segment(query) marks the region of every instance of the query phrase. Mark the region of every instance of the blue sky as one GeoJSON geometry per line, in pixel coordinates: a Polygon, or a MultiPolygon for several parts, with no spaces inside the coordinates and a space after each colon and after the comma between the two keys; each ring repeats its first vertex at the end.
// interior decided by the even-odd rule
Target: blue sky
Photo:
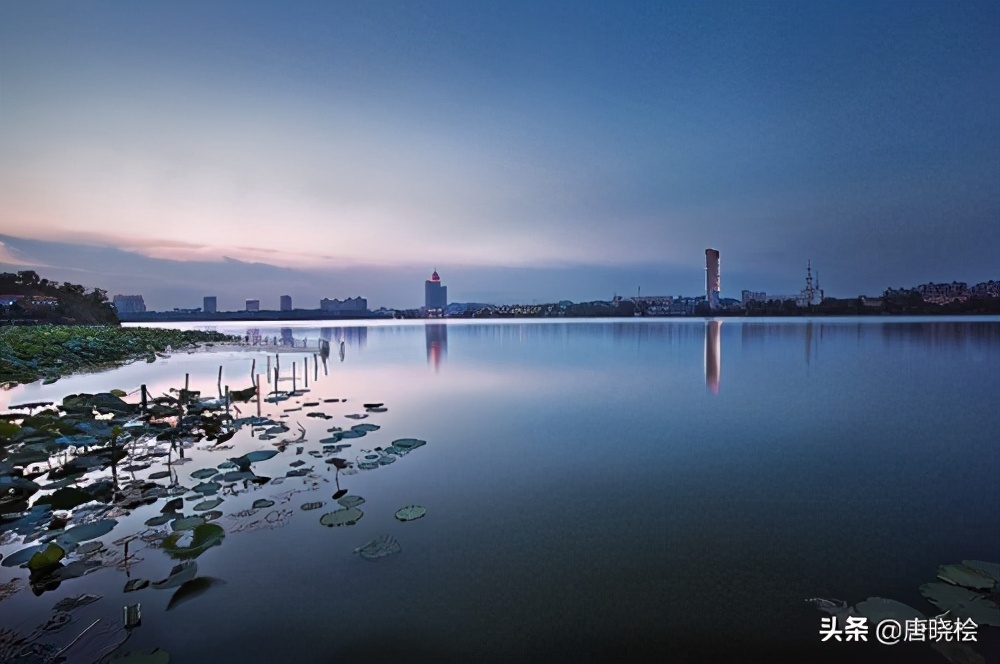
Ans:
{"type": "Polygon", "coordinates": [[[453,300],[514,301],[609,298],[613,293],[698,293],[704,288],[704,248],[721,250],[723,296],[739,297],[740,288],[788,293],[802,287],[805,260],[811,258],[829,295],[849,296],[928,281],[977,281],[1000,276],[1000,5],[994,2],[653,2],[341,2],[1,3],[0,20],[0,260],[118,292],[144,292],[151,307],[197,306],[203,294],[219,294],[221,307],[289,292],[304,306],[321,297],[367,296],[373,306],[419,306],[423,279],[437,266],[453,300]]]}

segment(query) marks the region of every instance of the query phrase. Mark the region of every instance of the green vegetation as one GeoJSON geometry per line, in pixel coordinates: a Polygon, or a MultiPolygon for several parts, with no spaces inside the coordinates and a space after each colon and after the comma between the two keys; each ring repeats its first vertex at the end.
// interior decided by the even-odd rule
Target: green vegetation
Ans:
{"type": "Polygon", "coordinates": [[[67,282],[62,284],[42,278],[33,271],[22,271],[15,273],[0,273],[0,295],[24,296],[9,306],[0,305],[0,318],[9,322],[28,321],[55,324],[100,325],[120,325],[114,306],[108,301],[106,291],[96,288],[88,292],[85,287],[67,282]]]}
{"type": "Polygon", "coordinates": [[[38,326],[14,326],[0,328],[0,383],[27,383],[42,379],[52,381],[60,376],[78,372],[108,369],[139,357],[154,362],[157,352],[163,352],[169,347],[180,349],[204,342],[236,342],[236,337],[210,332],[147,328],[129,328],[102,326],[67,326],[42,325],[38,326]]]}

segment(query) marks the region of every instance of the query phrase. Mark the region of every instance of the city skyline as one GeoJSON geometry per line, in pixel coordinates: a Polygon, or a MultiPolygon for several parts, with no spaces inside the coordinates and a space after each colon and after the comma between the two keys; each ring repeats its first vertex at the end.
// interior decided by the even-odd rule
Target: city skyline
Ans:
{"type": "Polygon", "coordinates": [[[468,4],[443,0],[433,3],[201,3],[124,9],[113,3],[4,3],[0,9],[0,263],[115,293],[142,293],[150,310],[197,306],[206,292],[216,292],[221,303],[289,294],[306,302],[335,293],[361,293],[377,307],[418,308],[428,266],[447,267],[451,300],[501,303],[606,298],[612,293],[696,293],[704,290],[704,247],[726,254],[726,298],[742,291],[794,292],[801,287],[801,255],[822,266],[825,291],[833,297],[854,297],[921,282],[992,280],[1000,267],[1000,9],[996,3],[615,3],[575,2],[468,4]]]}

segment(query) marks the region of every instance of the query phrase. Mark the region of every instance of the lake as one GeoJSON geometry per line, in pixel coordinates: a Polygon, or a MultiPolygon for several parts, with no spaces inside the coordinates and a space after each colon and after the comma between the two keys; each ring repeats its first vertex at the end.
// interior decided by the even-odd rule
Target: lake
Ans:
{"type": "MultiPolygon", "coordinates": [[[[206,481],[190,475],[255,450],[276,450],[281,439],[306,438],[253,465],[253,473],[274,479],[217,493],[225,538],[196,557],[199,577],[211,580],[189,597],[175,598],[176,588],[122,592],[129,579],[164,580],[178,563],[154,536],[131,541],[128,553],[38,596],[27,588],[0,602],[0,627],[25,633],[46,620],[56,602],[85,592],[103,598],[74,611],[75,622],[59,636],[63,646],[99,617],[109,625],[127,604],[141,603],[142,621],[120,651],[167,650],[171,662],[514,661],[948,661],[925,643],[821,642],[821,613],[809,598],[841,599],[852,605],[874,596],[900,601],[930,616],[942,613],[917,588],[936,579],[939,566],[969,560],[1000,562],[1000,319],[865,319],[594,320],[377,322],[361,328],[301,322],[285,327],[189,326],[306,345],[309,352],[281,353],[281,390],[288,391],[293,363],[301,396],[262,405],[262,414],[291,429],[276,440],[262,440],[246,425],[219,451],[203,441],[188,446],[175,478],[187,489],[206,481]],[[377,425],[338,453],[354,466],[338,472],[319,440],[362,423],[377,425]],[[325,528],[320,518],[346,508],[331,497],[338,487],[364,499],[355,523],[325,528]],[[385,463],[363,464],[400,438],[427,442],[385,463]],[[384,534],[399,544],[370,561],[355,551],[384,534]],[[424,517],[403,523],[393,515],[407,504],[427,508],[424,517]],[[313,355],[320,338],[332,343],[325,364],[313,355]],[[258,499],[276,504],[252,511],[258,499]]],[[[251,386],[251,362],[264,373],[268,354],[251,350],[189,353],[0,392],[0,412],[12,405],[121,388],[134,403],[142,383],[155,396],[185,385],[217,397],[219,370],[233,391],[251,386]]],[[[120,516],[113,531],[99,538],[109,551],[161,513],[163,499],[120,516]]],[[[979,627],[977,643],[964,644],[992,662],[1000,648],[996,627],[979,627]]],[[[28,577],[28,569],[0,566],[0,583],[28,577]]],[[[240,403],[234,417],[256,416],[256,402],[240,403]]],[[[0,547],[5,558],[26,546],[16,539],[0,547]]],[[[136,477],[167,469],[164,456],[136,477]]],[[[84,481],[111,477],[99,468],[84,481]]],[[[275,388],[261,376],[263,396],[275,388]]]]}

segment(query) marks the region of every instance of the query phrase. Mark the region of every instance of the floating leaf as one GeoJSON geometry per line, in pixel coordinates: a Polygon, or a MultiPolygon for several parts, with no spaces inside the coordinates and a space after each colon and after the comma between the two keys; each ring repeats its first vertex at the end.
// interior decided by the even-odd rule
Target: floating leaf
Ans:
{"type": "Polygon", "coordinates": [[[166,479],[170,477],[170,471],[157,471],[152,473],[148,476],[150,480],[166,479]]]}
{"type": "Polygon", "coordinates": [[[75,544],[100,537],[112,531],[119,521],[112,519],[105,519],[93,523],[80,525],[69,529],[57,538],[57,541],[62,544],[75,544]]]}
{"type": "Polygon", "coordinates": [[[51,543],[43,550],[37,551],[32,555],[28,561],[28,568],[34,572],[54,565],[64,558],[66,553],[64,549],[56,544],[51,543]]]}
{"type": "Polygon", "coordinates": [[[416,505],[408,505],[396,511],[395,518],[403,522],[415,520],[425,516],[427,511],[424,507],[416,505]]]}
{"type": "Polygon", "coordinates": [[[339,510],[323,515],[320,520],[321,524],[328,527],[335,527],[353,525],[363,516],[363,512],[354,507],[339,510]]]}
{"type": "Polygon", "coordinates": [[[367,409],[367,412],[372,413],[382,413],[387,412],[388,409],[384,407],[374,407],[376,408],[371,408],[367,409]]]}
{"type": "Polygon", "coordinates": [[[225,532],[223,528],[215,524],[203,524],[195,527],[191,532],[191,541],[183,545],[179,543],[186,537],[186,531],[174,532],[163,541],[162,548],[168,555],[174,558],[184,559],[197,557],[208,549],[221,543],[225,536],[225,532]]]}
{"type": "Polygon", "coordinates": [[[894,600],[877,597],[871,597],[866,600],[857,604],[855,609],[858,614],[868,619],[869,623],[876,624],[889,619],[902,623],[907,620],[924,618],[924,615],[917,610],[905,604],[894,600]]]}
{"type": "Polygon", "coordinates": [[[160,581],[154,582],[150,585],[157,589],[166,589],[180,586],[185,582],[195,577],[197,573],[197,563],[194,561],[188,561],[175,566],[171,570],[167,578],[160,581]]]}
{"type": "Polygon", "coordinates": [[[307,502],[302,505],[301,509],[305,511],[309,511],[321,508],[324,503],[320,502],[307,502]]]}
{"type": "Polygon", "coordinates": [[[195,511],[202,512],[214,509],[216,507],[222,503],[224,499],[218,498],[208,500],[198,503],[191,508],[195,511]]]}
{"type": "Polygon", "coordinates": [[[252,509],[261,509],[268,508],[274,506],[275,502],[271,500],[265,499],[259,499],[254,501],[252,505],[252,509]]]}
{"type": "Polygon", "coordinates": [[[963,560],[962,564],[968,567],[979,571],[989,576],[999,583],[1000,583],[1000,564],[980,561],[968,560],[963,560]]]}
{"type": "Polygon", "coordinates": [[[80,505],[94,500],[93,496],[75,487],[65,487],[57,490],[50,495],[38,499],[35,504],[49,504],[55,510],[70,510],[80,505]]]}
{"type": "Polygon", "coordinates": [[[34,554],[41,551],[45,548],[45,544],[39,544],[22,549],[4,558],[0,563],[3,567],[13,567],[22,565],[28,562],[34,554]]]}
{"type": "Polygon", "coordinates": [[[358,553],[363,559],[370,561],[376,561],[382,558],[399,553],[401,551],[401,547],[397,540],[391,535],[386,534],[378,537],[372,540],[366,544],[354,550],[354,553],[358,553]]]}
{"type": "Polygon", "coordinates": [[[351,428],[352,431],[365,433],[370,432],[378,431],[381,427],[378,425],[367,423],[360,423],[362,424],[353,425],[351,428]]]}
{"type": "Polygon", "coordinates": [[[143,579],[132,579],[125,583],[123,592],[131,592],[140,590],[145,588],[149,586],[150,584],[149,580],[143,579]]]}
{"type": "Polygon", "coordinates": [[[962,564],[952,564],[950,565],[944,565],[940,567],[937,575],[939,579],[956,585],[979,590],[986,590],[991,589],[997,584],[993,577],[982,571],[962,564]]]}
{"type": "Polygon", "coordinates": [[[966,588],[945,583],[934,582],[921,585],[919,589],[921,594],[933,604],[944,611],[950,611],[953,615],[963,618],[970,618],[978,625],[1000,626],[1000,607],[982,595],[966,588]]]}
{"type": "Polygon", "coordinates": [[[205,523],[203,517],[199,516],[192,516],[190,517],[184,517],[174,520],[171,524],[172,531],[177,532],[194,529],[196,527],[205,523]]]}
{"type": "Polygon", "coordinates": [[[376,402],[378,403],[362,403],[363,407],[367,409],[376,408],[382,407],[385,404],[381,402],[376,402]]]}
{"type": "Polygon", "coordinates": [[[162,514],[159,516],[150,518],[143,523],[149,527],[157,527],[163,525],[171,520],[172,516],[168,514],[162,514]]]}
{"type": "Polygon", "coordinates": [[[92,594],[81,594],[81,595],[70,597],[66,597],[55,604],[52,610],[57,611],[69,612],[81,607],[100,600],[103,596],[92,594]]]}
{"type": "Polygon", "coordinates": [[[366,502],[364,498],[356,495],[338,497],[337,502],[345,508],[358,507],[366,502]]]}
{"type": "Polygon", "coordinates": [[[346,417],[346,418],[358,420],[367,418],[369,416],[366,414],[348,414],[344,416],[346,417]]]}
{"type": "Polygon", "coordinates": [[[214,468],[204,468],[195,471],[191,473],[191,477],[198,479],[207,479],[212,477],[218,474],[218,470],[214,468]]]}
{"type": "Polygon", "coordinates": [[[399,439],[392,442],[392,447],[404,454],[426,444],[426,441],[412,438],[408,438],[404,439],[399,439]]]}
{"type": "Polygon", "coordinates": [[[216,493],[221,489],[221,485],[216,482],[210,482],[206,483],[201,483],[192,488],[193,491],[206,495],[210,495],[216,493]]]}

